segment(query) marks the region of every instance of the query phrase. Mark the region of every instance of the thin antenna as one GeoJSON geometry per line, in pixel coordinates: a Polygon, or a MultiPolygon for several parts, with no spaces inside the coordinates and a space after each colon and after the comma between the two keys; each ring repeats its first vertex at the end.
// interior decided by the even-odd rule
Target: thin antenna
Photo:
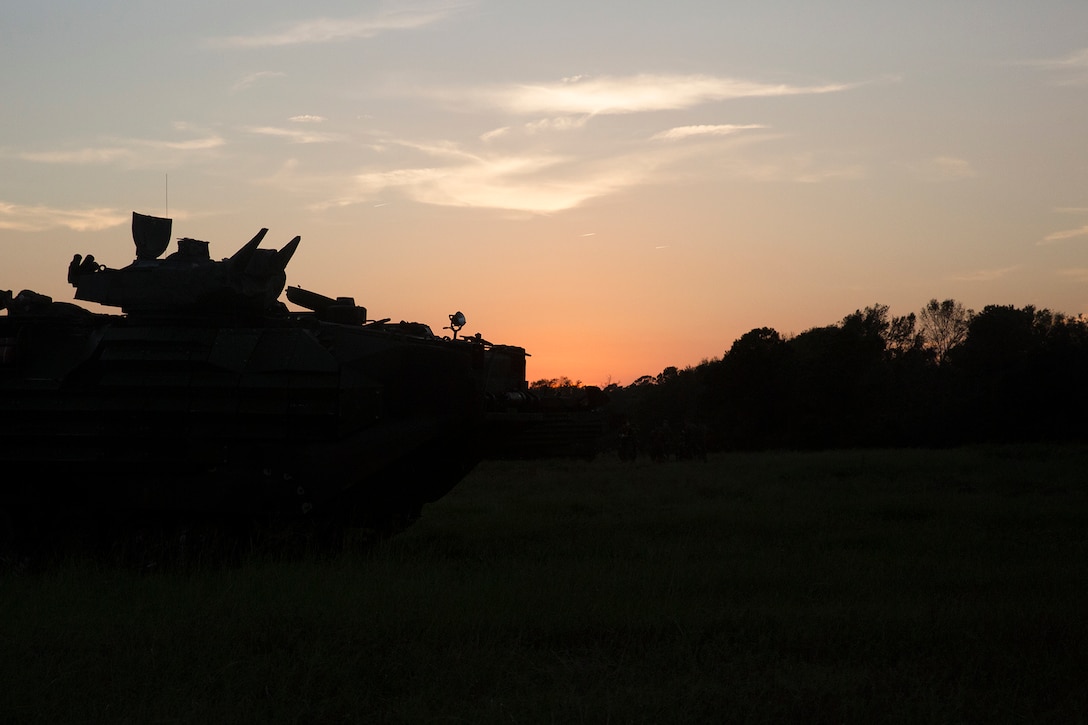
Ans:
{"type": "Polygon", "coordinates": [[[168,173],[164,173],[165,181],[165,216],[169,218],[169,212],[168,189],[168,173]]]}

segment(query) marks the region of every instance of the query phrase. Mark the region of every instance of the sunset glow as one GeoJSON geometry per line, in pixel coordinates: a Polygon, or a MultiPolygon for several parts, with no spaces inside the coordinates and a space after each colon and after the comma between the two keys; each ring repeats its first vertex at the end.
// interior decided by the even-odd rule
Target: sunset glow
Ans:
{"type": "Polygon", "coordinates": [[[786,335],[833,323],[867,304],[886,303],[897,316],[918,311],[928,300],[953,298],[976,310],[988,304],[1034,305],[1075,316],[1088,312],[1088,144],[1083,143],[1088,107],[1088,4],[995,2],[985,8],[940,2],[784,4],[632,3],[378,2],[355,7],[318,0],[305,6],[271,1],[259,9],[205,3],[136,7],[112,14],[92,5],[10,4],[3,9],[0,210],[0,289],[30,289],[69,302],[65,268],[75,252],[118,268],[132,261],[131,212],[171,216],[174,235],[209,240],[213,257],[228,257],[261,227],[269,227],[266,248],[302,236],[287,281],[330,295],[351,295],[375,317],[418,320],[438,331],[457,308],[468,316],[465,332],[529,350],[529,380],[564,377],[590,384],[621,383],[720,356],[746,331],[767,325],[786,335]]]}

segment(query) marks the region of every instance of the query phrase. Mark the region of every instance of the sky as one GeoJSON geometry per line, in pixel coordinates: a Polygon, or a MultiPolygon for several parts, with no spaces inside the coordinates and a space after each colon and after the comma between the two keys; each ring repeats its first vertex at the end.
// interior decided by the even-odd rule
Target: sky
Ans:
{"type": "Polygon", "coordinates": [[[300,234],[287,282],[330,296],[351,296],[374,317],[425,322],[439,333],[458,309],[469,320],[463,332],[527,348],[529,381],[562,376],[602,387],[721,357],[744,332],[766,325],[787,336],[836,322],[857,309],[884,303],[895,316],[919,311],[930,299],[954,298],[975,311],[989,304],[1032,305],[1071,315],[1088,314],[1088,4],[1081,0],[946,0],[723,3],[718,0],[359,2],[57,0],[3,4],[0,12],[0,289],[29,289],[71,302],[65,269],[75,252],[116,268],[132,262],[131,212],[172,217],[174,235],[208,240],[213,258],[226,258],[263,227],[271,230],[261,246],[277,248],[300,234]]]}

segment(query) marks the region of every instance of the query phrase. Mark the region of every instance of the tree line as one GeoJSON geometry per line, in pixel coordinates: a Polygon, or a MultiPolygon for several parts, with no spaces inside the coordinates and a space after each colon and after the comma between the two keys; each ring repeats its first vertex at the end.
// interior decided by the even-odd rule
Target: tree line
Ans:
{"type": "MultiPolygon", "coordinates": [[[[766,326],[744,333],[721,357],[682,369],[670,365],[656,376],[643,376],[628,386],[606,386],[614,427],[635,430],[644,441],[661,428],[697,430],[711,450],[891,446],[945,446],[981,443],[1088,441],[1088,320],[1029,306],[990,305],[976,313],[954,300],[932,300],[917,314],[890,317],[888,305],[876,304],[846,315],[840,322],[787,337],[766,326]]],[[[554,382],[578,385],[567,380],[535,382],[534,388],[554,382]]]]}

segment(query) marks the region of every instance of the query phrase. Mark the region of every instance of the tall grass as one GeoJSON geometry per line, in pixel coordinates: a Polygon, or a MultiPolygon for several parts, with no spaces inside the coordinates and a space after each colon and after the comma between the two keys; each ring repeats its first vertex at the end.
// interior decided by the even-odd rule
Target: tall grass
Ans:
{"type": "Polygon", "coordinates": [[[0,722],[452,722],[1047,722],[1088,722],[1088,451],[1078,448],[971,449],[717,455],[705,463],[625,464],[615,460],[485,463],[408,531],[377,548],[324,559],[265,560],[150,574],[78,560],[33,576],[6,574],[0,585],[0,722]]]}

